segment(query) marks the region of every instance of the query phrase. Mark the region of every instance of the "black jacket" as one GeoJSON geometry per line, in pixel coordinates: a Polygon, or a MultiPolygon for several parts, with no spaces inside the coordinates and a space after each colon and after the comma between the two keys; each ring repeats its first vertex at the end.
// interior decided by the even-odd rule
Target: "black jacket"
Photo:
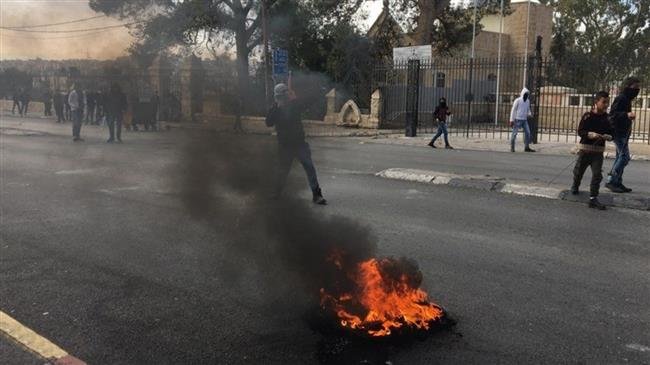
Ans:
{"type": "Polygon", "coordinates": [[[302,105],[298,100],[294,100],[281,107],[276,104],[271,108],[267,115],[265,122],[268,127],[275,127],[279,144],[283,147],[295,147],[300,145],[305,142],[305,135],[301,117],[302,105]]]}
{"type": "Polygon", "coordinates": [[[127,100],[126,96],[123,92],[119,91],[112,91],[104,98],[104,104],[105,112],[110,116],[116,116],[120,115],[127,110],[127,100]]]}
{"type": "Polygon", "coordinates": [[[588,132],[594,132],[602,135],[607,134],[612,135],[613,131],[608,119],[607,113],[597,114],[590,111],[584,114],[579,124],[577,133],[581,137],[580,144],[600,146],[605,146],[605,141],[601,139],[588,139],[588,132]]]}
{"type": "Polygon", "coordinates": [[[614,135],[617,137],[625,137],[629,135],[631,131],[632,123],[631,119],[628,117],[628,113],[632,111],[631,105],[631,101],[625,94],[619,94],[614,100],[611,107],[609,116],[611,125],[614,131],[614,135]]]}
{"type": "Polygon", "coordinates": [[[438,105],[435,109],[434,114],[434,118],[441,122],[445,122],[448,116],[451,114],[448,107],[446,106],[442,106],[438,105]]]}

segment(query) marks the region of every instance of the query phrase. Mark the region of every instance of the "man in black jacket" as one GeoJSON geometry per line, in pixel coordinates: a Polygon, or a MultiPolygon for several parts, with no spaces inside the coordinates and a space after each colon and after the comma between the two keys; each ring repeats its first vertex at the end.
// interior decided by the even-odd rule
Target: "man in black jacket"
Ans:
{"type": "Polygon", "coordinates": [[[606,210],[605,206],[598,201],[599,188],[603,177],[602,170],[605,147],[605,141],[612,141],[612,129],[608,120],[607,109],[609,105],[609,94],[604,91],[600,91],[595,96],[595,104],[592,110],[584,114],[581,120],[577,131],[580,138],[578,156],[573,173],[574,177],[571,192],[574,195],[578,195],[581,181],[587,167],[591,167],[592,173],[592,178],[590,186],[590,196],[589,207],[601,210],[606,210]]]}
{"type": "Polygon", "coordinates": [[[275,103],[269,112],[266,118],[266,126],[276,128],[279,150],[279,163],[276,181],[276,197],[281,194],[294,159],[298,159],[302,165],[307,175],[310,187],[313,194],[313,203],[323,205],[327,204],[322,194],[318,181],[315,168],[312,161],[310,148],[308,144],[305,140],[305,135],[301,119],[301,115],[302,107],[300,101],[296,99],[292,92],[287,85],[281,83],[275,86],[274,91],[274,95],[275,103]]]}
{"type": "Polygon", "coordinates": [[[104,98],[104,105],[109,132],[110,136],[106,143],[112,143],[116,141],[121,144],[121,133],[123,118],[123,114],[127,109],[127,102],[126,95],[121,90],[120,86],[117,84],[113,84],[108,94],[104,98]],[[117,123],[117,135],[115,129],[117,123]]]}
{"type": "Polygon", "coordinates": [[[616,159],[611,169],[606,187],[616,193],[624,193],[633,191],[623,185],[623,176],[624,170],[630,160],[630,155],[628,142],[631,134],[633,121],[635,120],[636,116],[632,109],[632,102],[638,95],[640,91],[640,79],[633,77],[629,77],[623,82],[621,93],[615,98],[610,111],[610,120],[614,133],[614,141],[617,150],[616,159]]]}

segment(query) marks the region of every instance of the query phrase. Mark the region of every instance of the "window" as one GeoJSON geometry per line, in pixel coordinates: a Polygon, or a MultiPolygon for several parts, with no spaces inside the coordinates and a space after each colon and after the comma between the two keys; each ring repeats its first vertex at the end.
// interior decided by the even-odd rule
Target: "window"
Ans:
{"type": "Polygon", "coordinates": [[[592,96],[586,96],[585,98],[584,96],[584,101],[583,106],[588,106],[590,107],[594,105],[594,97],[592,96]]]}
{"type": "Polygon", "coordinates": [[[489,74],[487,78],[489,82],[490,81],[495,81],[496,83],[497,79],[497,75],[490,73],[492,74],[489,74]]]}
{"type": "Polygon", "coordinates": [[[436,87],[443,88],[445,87],[446,77],[445,73],[439,72],[437,73],[436,74],[436,87]]]}
{"type": "Polygon", "coordinates": [[[572,106],[579,106],[580,104],[580,97],[578,96],[570,96],[569,99],[569,105],[572,106]]]}

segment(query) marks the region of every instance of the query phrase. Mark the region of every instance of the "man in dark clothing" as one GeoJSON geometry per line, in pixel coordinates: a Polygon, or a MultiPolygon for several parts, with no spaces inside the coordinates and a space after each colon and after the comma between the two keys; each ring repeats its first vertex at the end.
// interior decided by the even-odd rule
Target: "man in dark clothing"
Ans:
{"type": "Polygon", "coordinates": [[[93,91],[89,90],[86,94],[86,107],[87,105],[86,113],[86,117],[85,124],[94,124],[95,122],[95,117],[96,97],[96,93],[93,91]]]}
{"type": "Polygon", "coordinates": [[[573,173],[573,184],[571,188],[571,192],[574,196],[579,194],[579,187],[583,176],[588,166],[592,169],[592,178],[590,186],[590,194],[589,207],[601,210],[605,210],[607,208],[598,201],[599,188],[603,178],[602,171],[605,147],[605,141],[611,141],[613,131],[608,120],[607,109],[609,105],[609,94],[604,91],[600,91],[595,96],[595,104],[592,110],[584,114],[579,124],[578,132],[580,139],[578,155],[573,173]]]}
{"type": "Polygon", "coordinates": [[[121,90],[120,86],[116,84],[113,84],[108,94],[104,96],[104,105],[108,127],[110,136],[106,143],[112,143],[116,141],[121,144],[121,133],[123,118],[123,114],[127,109],[127,99],[125,94],[121,90]],[[117,133],[115,133],[115,124],[117,124],[117,133]]]}
{"type": "Polygon", "coordinates": [[[95,94],[95,110],[96,108],[95,117],[95,124],[98,125],[101,123],[102,118],[104,115],[104,96],[102,92],[103,91],[97,91],[95,94]]]}
{"type": "Polygon", "coordinates": [[[44,109],[44,116],[52,116],[52,95],[50,90],[48,89],[47,88],[43,95],[44,109]]]}
{"type": "Polygon", "coordinates": [[[428,145],[433,148],[436,148],[435,142],[440,136],[444,134],[445,148],[448,149],[453,149],[450,145],[448,140],[447,117],[452,114],[449,109],[445,97],[440,98],[438,106],[436,106],[433,116],[438,124],[438,129],[436,134],[433,138],[428,145]]]}
{"type": "Polygon", "coordinates": [[[18,89],[20,90],[14,91],[13,95],[13,99],[12,114],[15,114],[15,110],[17,106],[19,114],[20,115],[22,115],[22,107],[20,103],[20,96],[22,92],[22,89],[18,89]]]}
{"type": "Polygon", "coordinates": [[[294,159],[298,159],[302,165],[307,175],[310,187],[313,194],[313,203],[323,205],[327,204],[323,196],[319,185],[315,168],[312,161],[310,148],[308,144],[305,140],[305,135],[301,119],[301,113],[302,107],[299,100],[297,100],[290,89],[286,85],[281,83],[275,86],[274,91],[274,95],[275,103],[269,112],[266,118],[266,125],[269,127],[275,127],[277,134],[279,153],[279,164],[276,181],[276,197],[281,194],[294,159]]]}
{"type": "Polygon", "coordinates": [[[63,100],[64,96],[60,90],[57,90],[54,95],[53,100],[54,107],[55,113],[57,117],[57,123],[60,123],[65,120],[63,114],[64,102],[63,100]]]}
{"type": "Polygon", "coordinates": [[[63,97],[64,101],[64,119],[67,120],[72,120],[72,112],[71,107],[69,103],[69,98],[70,92],[67,93],[63,95],[65,96],[63,97]]]}
{"type": "Polygon", "coordinates": [[[640,91],[640,80],[635,77],[629,77],[623,82],[621,93],[615,98],[610,111],[610,121],[614,131],[614,141],[617,151],[616,158],[608,177],[607,188],[616,193],[626,193],[633,190],[623,185],[623,176],[624,170],[630,160],[629,144],[629,139],[631,134],[633,121],[635,120],[636,116],[632,109],[632,102],[638,95],[640,91]]]}
{"type": "Polygon", "coordinates": [[[29,104],[31,100],[31,96],[29,92],[30,91],[25,90],[21,95],[21,100],[20,100],[22,108],[21,113],[21,115],[25,117],[27,115],[28,109],[29,104]]]}

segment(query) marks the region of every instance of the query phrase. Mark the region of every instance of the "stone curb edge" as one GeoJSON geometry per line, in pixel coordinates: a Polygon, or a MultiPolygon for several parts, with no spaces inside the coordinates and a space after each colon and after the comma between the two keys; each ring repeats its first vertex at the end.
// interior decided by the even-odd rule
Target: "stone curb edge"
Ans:
{"type": "MultiPolygon", "coordinates": [[[[509,181],[503,178],[487,175],[462,175],[415,169],[392,168],[378,172],[376,176],[388,179],[407,181],[436,185],[446,185],[456,187],[470,188],[508,194],[587,203],[588,196],[583,193],[577,196],[571,195],[567,189],[563,189],[556,186],[547,186],[531,184],[524,182],[509,181]]],[[[650,210],[650,197],[634,194],[616,194],[602,193],[599,199],[604,205],[639,210],[650,210]]]]}

